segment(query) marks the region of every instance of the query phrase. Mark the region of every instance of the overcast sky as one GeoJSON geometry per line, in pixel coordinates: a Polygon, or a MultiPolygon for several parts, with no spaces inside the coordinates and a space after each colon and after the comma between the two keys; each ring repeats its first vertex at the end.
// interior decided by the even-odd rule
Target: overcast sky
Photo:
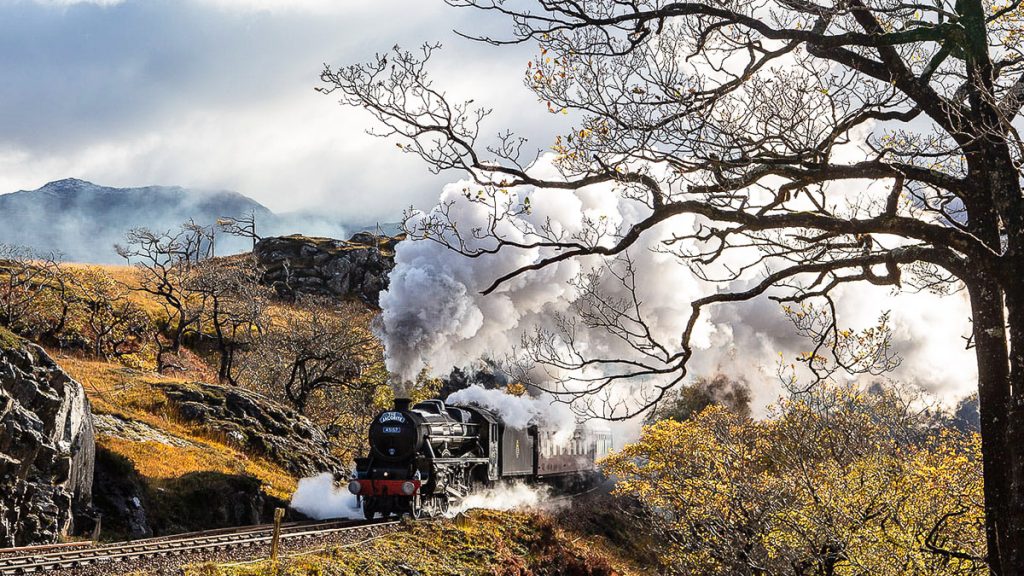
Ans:
{"type": "Polygon", "coordinates": [[[496,32],[508,23],[485,14],[452,8],[437,0],[0,0],[0,193],[36,188],[55,179],[75,177],[110,186],[177,185],[196,188],[229,189],[251,196],[276,211],[318,209],[335,212],[349,221],[397,218],[404,207],[433,205],[442,184],[458,176],[431,176],[419,160],[399,152],[393,144],[364,134],[373,122],[364,111],[338,106],[336,97],[315,93],[323,63],[341,65],[364,61],[397,43],[410,49],[428,41],[441,41],[445,46],[432,69],[436,82],[451,94],[496,108],[484,131],[490,135],[510,126],[532,137],[535,147],[548,144],[560,120],[546,113],[520,81],[535,46],[496,49],[457,37],[452,30],[496,32]]]}

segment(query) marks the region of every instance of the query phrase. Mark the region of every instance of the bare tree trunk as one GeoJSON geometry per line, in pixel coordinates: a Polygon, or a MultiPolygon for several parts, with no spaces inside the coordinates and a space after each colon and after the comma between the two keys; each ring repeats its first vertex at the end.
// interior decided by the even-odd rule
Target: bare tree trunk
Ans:
{"type": "Polygon", "coordinates": [[[1013,572],[1002,552],[1007,551],[1009,521],[1007,506],[1010,495],[1008,469],[1010,458],[1008,451],[1007,434],[1009,387],[1008,351],[1005,335],[1005,319],[1001,292],[995,279],[982,275],[979,281],[969,286],[973,315],[974,338],[979,377],[979,405],[981,426],[987,544],[989,564],[993,575],[1010,576],[1013,572]]]}
{"type": "MultiPolygon", "coordinates": [[[[1009,401],[1006,425],[1006,450],[1009,463],[1008,477],[1010,494],[1009,502],[1010,506],[1007,537],[1010,543],[1008,558],[1003,559],[1004,566],[1014,566],[1014,573],[1024,573],[1024,295],[1019,288],[1014,289],[1014,284],[1021,282],[1024,266],[1016,263],[1024,263],[1024,258],[1011,256],[1011,265],[1002,270],[1007,288],[1005,295],[1006,311],[1008,319],[1007,332],[1009,343],[1008,363],[1009,367],[1009,401]]],[[[1004,574],[1011,573],[1004,567],[1004,574]]]]}
{"type": "Polygon", "coordinates": [[[181,343],[186,325],[186,314],[183,308],[178,310],[177,326],[171,332],[171,342],[170,351],[177,355],[180,351],[181,343]]]}
{"type": "Polygon", "coordinates": [[[163,373],[169,366],[165,359],[166,355],[170,348],[161,341],[161,336],[159,331],[154,332],[154,338],[156,349],[156,353],[157,373],[163,373]]]}
{"type": "Polygon", "coordinates": [[[221,383],[231,383],[230,372],[230,348],[228,339],[224,332],[220,312],[220,297],[216,296],[212,296],[212,320],[218,352],[219,359],[218,366],[218,381],[221,383]]]}

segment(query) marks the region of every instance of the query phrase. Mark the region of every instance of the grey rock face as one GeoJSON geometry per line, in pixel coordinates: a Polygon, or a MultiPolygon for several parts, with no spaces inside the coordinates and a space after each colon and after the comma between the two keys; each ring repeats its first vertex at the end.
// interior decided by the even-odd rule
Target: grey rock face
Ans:
{"type": "Polygon", "coordinates": [[[74,529],[76,515],[85,523],[91,505],[95,444],[92,414],[83,387],[64,372],[40,347],[23,342],[11,345],[0,338],[0,547],[19,546],[54,542],[74,529]]]}
{"type": "Polygon", "coordinates": [[[146,495],[146,488],[142,480],[127,459],[101,448],[97,451],[95,477],[94,504],[102,515],[102,529],[104,534],[113,534],[120,538],[134,539],[152,537],[154,533],[145,505],[146,495]]]}
{"type": "Polygon", "coordinates": [[[259,264],[265,269],[264,280],[275,288],[280,295],[287,297],[303,294],[327,296],[345,299],[355,297],[370,305],[379,306],[379,293],[387,287],[388,275],[394,266],[394,246],[402,237],[379,236],[360,232],[347,241],[296,235],[265,238],[256,245],[254,253],[259,264]]]}
{"type": "Polygon", "coordinates": [[[244,389],[203,383],[188,384],[162,383],[161,387],[174,405],[182,419],[224,435],[239,446],[262,455],[297,477],[308,477],[323,472],[343,471],[343,464],[329,452],[327,439],[322,430],[306,418],[271,401],[256,393],[244,389]]]}

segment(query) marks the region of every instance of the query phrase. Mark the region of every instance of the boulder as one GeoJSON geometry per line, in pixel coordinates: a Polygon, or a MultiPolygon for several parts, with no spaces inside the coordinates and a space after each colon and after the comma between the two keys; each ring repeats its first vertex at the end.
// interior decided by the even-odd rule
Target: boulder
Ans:
{"type": "Polygon", "coordinates": [[[379,295],[388,285],[388,275],[394,266],[394,247],[403,237],[380,236],[364,232],[353,235],[348,241],[297,235],[264,238],[255,247],[253,252],[257,261],[264,269],[264,281],[274,287],[281,297],[293,298],[298,295],[318,295],[342,299],[357,298],[374,307],[379,306],[379,295]]]}
{"type": "Polygon", "coordinates": [[[345,469],[340,460],[329,452],[327,439],[322,430],[307,418],[257,393],[241,388],[202,383],[185,383],[165,382],[158,384],[182,420],[202,427],[215,434],[222,435],[247,451],[257,453],[297,477],[308,477],[324,472],[340,472],[345,469]]]}
{"type": "Polygon", "coordinates": [[[93,418],[83,387],[64,372],[43,350],[0,329],[0,547],[31,545],[56,542],[60,537],[72,533],[76,527],[83,529],[91,520],[91,499],[95,450],[93,418]]]}

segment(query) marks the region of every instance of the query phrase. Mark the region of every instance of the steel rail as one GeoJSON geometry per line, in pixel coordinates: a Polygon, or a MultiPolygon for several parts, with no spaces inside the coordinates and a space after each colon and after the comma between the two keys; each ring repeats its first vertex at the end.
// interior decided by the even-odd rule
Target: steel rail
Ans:
{"type": "MultiPolygon", "coordinates": [[[[0,576],[10,576],[35,573],[50,570],[76,568],[110,562],[120,562],[173,555],[187,554],[191,552],[253,546],[270,542],[272,535],[272,526],[259,525],[255,527],[243,527],[234,532],[210,534],[202,534],[195,536],[157,538],[139,541],[121,543],[92,548],[52,552],[27,556],[13,556],[0,558],[0,576]]],[[[282,529],[281,538],[285,540],[398,524],[397,520],[387,521],[368,521],[326,522],[314,524],[295,524],[282,529]]]]}

